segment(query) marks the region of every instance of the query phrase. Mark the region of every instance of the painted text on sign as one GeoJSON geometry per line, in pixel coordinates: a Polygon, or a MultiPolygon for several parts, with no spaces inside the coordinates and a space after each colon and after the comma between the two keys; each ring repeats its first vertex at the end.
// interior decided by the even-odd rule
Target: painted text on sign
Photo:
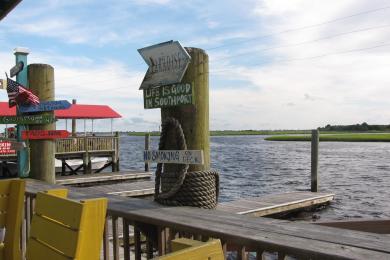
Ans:
{"type": "Polygon", "coordinates": [[[144,89],[144,108],[146,109],[155,108],[159,108],[173,106],[185,105],[194,104],[193,85],[194,84],[184,83],[182,84],[177,84],[159,87],[144,89]]]}
{"type": "Polygon", "coordinates": [[[144,161],[147,162],[165,163],[184,164],[204,164],[203,150],[144,150],[144,161]]]}

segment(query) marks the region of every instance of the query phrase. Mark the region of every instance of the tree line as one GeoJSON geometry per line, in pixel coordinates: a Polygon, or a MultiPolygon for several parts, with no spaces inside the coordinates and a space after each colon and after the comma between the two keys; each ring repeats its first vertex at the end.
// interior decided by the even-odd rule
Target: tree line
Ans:
{"type": "Polygon", "coordinates": [[[319,127],[318,130],[323,131],[357,131],[361,132],[368,131],[390,131],[390,125],[370,125],[365,122],[361,123],[363,124],[345,125],[331,125],[329,124],[324,127],[319,127]]]}

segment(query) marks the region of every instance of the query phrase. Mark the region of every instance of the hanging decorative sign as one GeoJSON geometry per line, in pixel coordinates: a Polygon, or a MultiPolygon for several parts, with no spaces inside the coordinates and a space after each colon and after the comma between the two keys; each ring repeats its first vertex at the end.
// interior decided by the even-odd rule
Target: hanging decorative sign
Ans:
{"type": "Polygon", "coordinates": [[[24,125],[35,124],[48,124],[53,123],[56,121],[54,115],[27,115],[23,116],[16,116],[4,117],[0,117],[0,124],[20,124],[24,125]]]}
{"type": "Polygon", "coordinates": [[[19,72],[23,70],[24,66],[24,65],[23,61],[19,61],[15,66],[10,69],[10,76],[11,78],[17,75],[18,73],[19,75],[19,72]]]}
{"type": "Polygon", "coordinates": [[[194,104],[194,97],[193,84],[187,83],[181,83],[177,84],[145,89],[143,90],[144,100],[144,109],[159,108],[173,106],[187,105],[194,104]]]}
{"type": "Polygon", "coordinates": [[[144,161],[147,162],[163,163],[186,164],[204,164],[203,150],[144,150],[144,161]]]}
{"type": "Polygon", "coordinates": [[[6,80],[4,79],[0,79],[0,89],[6,89],[7,83],[6,85],[6,80]]]}
{"type": "Polygon", "coordinates": [[[64,130],[30,130],[26,131],[22,131],[22,139],[25,140],[29,139],[32,140],[54,139],[67,138],[68,138],[70,134],[68,131],[64,130]]]}
{"type": "Polygon", "coordinates": [[[10,141],[6,140],[8,141],[0,141],[0,155],[11,154],[16,154],[16,151],[19,151],[25,148],[26,146],[24,142],[18,142],[10,141]]]}
{"type": "Polygon", "coordinates": [[[178,41],[169,41],[166,42],[139,49],[137,50],[149,67],[141,84],[140,89],[144,89],[159,86],[180,83],[190,62],[191,57],[178,41]]]}
{"type": "Polygon", "coordinates": [[[24,105],[20,105],[19,107],[19,111],[23,113],[40,112],[58,110],[68,109],[72,106],[71,105],[67,100],[61,100],[57,101],[41,101],[39,104],[35,105],[27,105],[29,106],[24,105]]]}

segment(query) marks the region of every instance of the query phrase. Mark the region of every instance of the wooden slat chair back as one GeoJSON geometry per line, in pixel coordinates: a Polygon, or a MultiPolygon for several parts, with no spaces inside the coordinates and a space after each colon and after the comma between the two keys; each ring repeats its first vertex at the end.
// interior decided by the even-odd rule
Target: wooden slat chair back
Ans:
{"type": "Polygon", "coordinates": [[[11,179],[7,180],[0,180],[0,229],[5,229],[5,234],[3,243],[0,244],[0,260],[21,260],[20,239],[20,230],[22,221],[23,213],[24,198],[25,188],[25,181],[18,179],[11,179]]]}
{"type": "Polygon", "coordinates": [[[107,199],[105,198],[83,200],[79,202],[67,199],[67,189],[60,189],[43,192],[38,192],[36,197],[35,210],[31,225],[30,235],[27,246],[26,260],[39,260],[43,259],[58,260],[72,259],[83,260],[95,260],[100,259],[100,255],[107,205],[107,199]]]}
{"type": "Polygon", "coordinates": [[[181,260],[185,259],[186,260],[221,260],[225,259],[220,240],[218,239],[207,242],[202,242],[190,239],[183,238],[179,238],[171,241],[172,249],[173,252],[169,254],[155,258],[159,260],[181,260]]]}

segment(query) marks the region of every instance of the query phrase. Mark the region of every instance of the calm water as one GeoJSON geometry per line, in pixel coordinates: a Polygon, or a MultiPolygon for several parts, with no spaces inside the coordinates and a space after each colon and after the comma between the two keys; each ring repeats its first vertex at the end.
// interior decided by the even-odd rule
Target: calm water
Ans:
{"type": "MultiPolygon", "coordinates": [[[[211,152],[212,168],[218,170],[221,175],[221,188],[220,201],[227,201],[239,198],[291,191],[303,191],[310,190],[310,142],[275,142],[265,141],[263,136],[228,136],[228,137],[211,137],[211,152]]],[[[320,144],[319,163],[319,190],[325,192],[331,192],[336,194],[335,201],[327,208],[315,213],[320,216],[321,220],[361,218],[390,218],[390,143],[368,143],[324,142],[320,144]]],[[[121,136],[121,169],[143,169],[142,152],[144,148],[144,137],[121,136]]],[[[158,149],[158,137],[152,137],[152,149],[158,149]]]]}

